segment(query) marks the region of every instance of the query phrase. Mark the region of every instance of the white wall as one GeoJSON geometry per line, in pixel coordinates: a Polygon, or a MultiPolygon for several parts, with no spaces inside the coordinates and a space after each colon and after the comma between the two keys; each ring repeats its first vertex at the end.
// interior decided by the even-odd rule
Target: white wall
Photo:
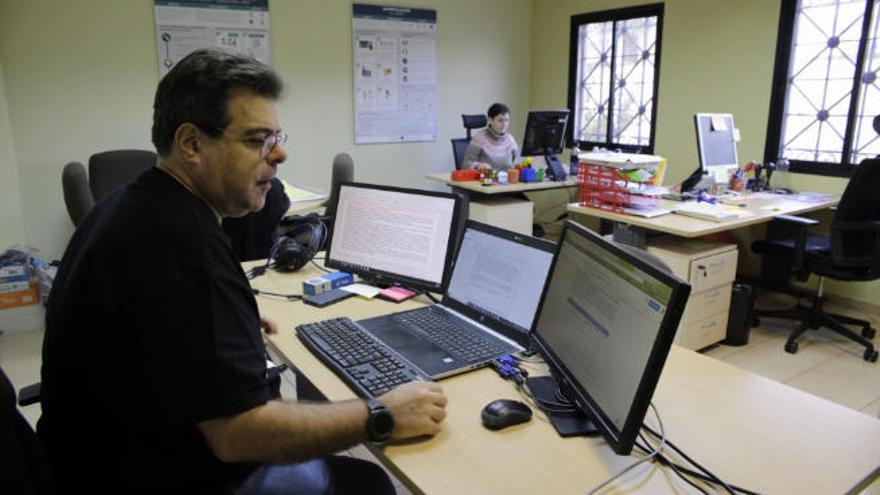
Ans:
{"type": "MultiPolygon", "coordinates": [[[[85,162],[93,152],[119,148],[152,148],[149,139],[152,99],[158,79],[152,0],[31,0],[0,3],[0,63],[5,71],[5,92],[15,156],[7,161],[3,120],[0,114],[0,174],[18,168],[26,240],[52,257],[60,257],[73,229],[63,203],[60,180],[62,166],[71,159],[85,162]]],[[[445,0],[441,2],[415,0],[391,3],[438,10],[438,138],[435,142],[396,144],[354,145],[351,38],[351,1],[333,0],[270,1],[273,64],[287,82],[287,93],[280,105],[282,125],[291,135],[289,161],[279,169],[279,176],[295,183],[320,188],[328,187],[332,155],[343,150],[354,156],[356,179],[418,187],[434,187],[423,179],[424,173],[452,169],[450,138],[464,135],[459,114],[483,112],[494,101],[505,101],[513,108],[513,135],[521,136],[524,123],[521,118],[528,107],[531,3],[527,0],[445,0]]],[[[14,213],[1,209],[0,226],[14,220],[14,213]]],[[[0,192],[6,192],[5,179],[0,192]]]]}
{"type": "Polygon", "coordinates": [[[0,251],[13,244],[20,243],[25,240],[21,203],[19,176],[6,100],[2,64],[0,64],[0,251]]]}

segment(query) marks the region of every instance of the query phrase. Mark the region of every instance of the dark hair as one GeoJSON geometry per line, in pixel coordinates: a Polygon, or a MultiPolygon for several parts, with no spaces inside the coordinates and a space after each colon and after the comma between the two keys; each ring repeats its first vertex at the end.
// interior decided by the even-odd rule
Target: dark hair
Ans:
{"type": "Polygon", "coordinates": [[[501,103],[494,103],[488,108],[487,115],[489,119],[495,118],[497,116],[501,114],[510,114],[509,108],[505,104],[501,103]]]}
{"type": "Polygon", "coordinates": [[[232,54],[213,49],[200,49],[191,53],[178,62],[159,83],[155,96],[152,132],[152,140],[160,156],[167,156],[177,128],[185,122],[193,123],[211,137],[218,137],[229,124],[227,105],[229,97],[237,90],[242,90],[277,101],[283,88],[281,78],[268,66],[252,58],[232,54]]]}

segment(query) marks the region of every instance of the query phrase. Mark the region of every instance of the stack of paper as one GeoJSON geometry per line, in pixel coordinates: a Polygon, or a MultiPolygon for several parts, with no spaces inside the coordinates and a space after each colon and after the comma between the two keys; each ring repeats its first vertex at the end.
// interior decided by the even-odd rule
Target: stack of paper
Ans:
{"type": "Polygon", "coordinates": [[[674,213],[716,222],[720,222],[734,219],[738,217],[736,213],[724,206],[711,204],[702,202],[687,202],[675,207],[673,211],[674,213]]]}

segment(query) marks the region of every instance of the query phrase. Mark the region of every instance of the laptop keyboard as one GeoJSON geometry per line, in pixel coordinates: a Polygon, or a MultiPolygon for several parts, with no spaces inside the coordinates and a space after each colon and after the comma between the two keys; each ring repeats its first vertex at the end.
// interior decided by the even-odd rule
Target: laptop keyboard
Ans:
{"type": "Polygon", "coordinates": [[[447,352],[465,362],[471,362],[494,358],[503,353],[502,349],[487,339],[461,328],[456,320],[442,310],[438,310],[433,307],[397,314],[391,317],[401,323],[406,323],[407,327],[443,349],[447,352]]]}
{"type": "Polygon", "coordinates": [[[402,356],[364,330],[360,325],[348,318],[338,318],[296,326],[296,331],[301,340],[330,368],[362,397],[374,397],[384,394],[399,385],[415,380],[430,381],[419,369],[410,363],[402,356]]]}

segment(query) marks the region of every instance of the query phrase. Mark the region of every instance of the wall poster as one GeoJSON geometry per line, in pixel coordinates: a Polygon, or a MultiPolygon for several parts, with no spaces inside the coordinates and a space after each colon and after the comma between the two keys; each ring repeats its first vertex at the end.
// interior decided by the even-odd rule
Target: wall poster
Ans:
{"type": "Polygon", "coordinates": [[[356,144],[419,141],[434,141],[437,137],[436,96],[437,92],[436,43],[436,10],[357,4],[353,4],[353,43],[355,139],[356,144]]]}
{"type": "Polygon", "coordinates": [[[264,63],[270,64],[269,21],[268,0],[154,0],[155,19],[159,74],[162,78],[181,59],[194,50],[202,48],[220,48],[230,52],[251,56],[264,63]]]}

